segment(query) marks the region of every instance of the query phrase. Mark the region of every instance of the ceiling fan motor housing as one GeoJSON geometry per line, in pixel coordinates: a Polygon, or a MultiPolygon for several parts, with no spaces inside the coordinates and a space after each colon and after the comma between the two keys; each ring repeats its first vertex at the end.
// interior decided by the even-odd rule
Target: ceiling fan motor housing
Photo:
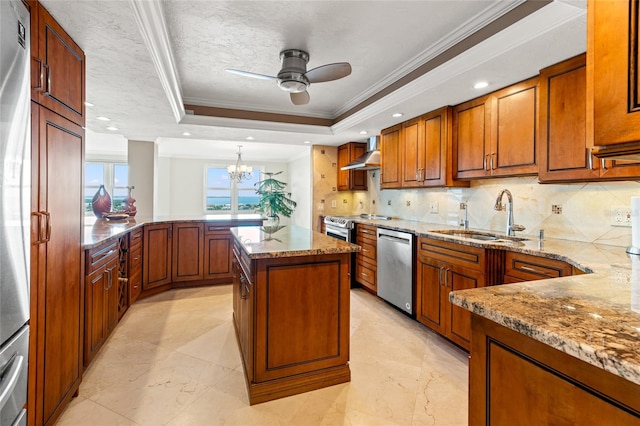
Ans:
{"type": "Polygon", "coordinates": [[[279,87],[284,90],[293,93],[305,92],[309,84],[308,80],[305,76],[307,63],[309,59],[309,53],[296,49],[288,49],[281,51],[280,56],[282,66],[277,76],[277,82],[279,87]]]}

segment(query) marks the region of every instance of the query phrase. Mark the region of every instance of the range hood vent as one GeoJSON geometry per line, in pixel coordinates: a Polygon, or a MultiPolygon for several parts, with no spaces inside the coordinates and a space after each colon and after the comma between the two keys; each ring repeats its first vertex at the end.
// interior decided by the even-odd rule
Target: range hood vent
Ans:
{"type": "Polygon", "coordinates": [[[379,136],[374,136],[369,138],[369,142],[368,151],[364,154],[351,162],[347,165],[341,168],[341,170],[371,170],[380,168],[380,152],[378,149],[379,140],[379,136]]]}
{"type": "Polygon", "coordinates": [[[592,153],[595,157],[603,159],[622,160],[627,160],[640,161],[640,142],[635,142],[631,143],[628,143],[616,145],[601,146],[593,149],[592,153]]]}

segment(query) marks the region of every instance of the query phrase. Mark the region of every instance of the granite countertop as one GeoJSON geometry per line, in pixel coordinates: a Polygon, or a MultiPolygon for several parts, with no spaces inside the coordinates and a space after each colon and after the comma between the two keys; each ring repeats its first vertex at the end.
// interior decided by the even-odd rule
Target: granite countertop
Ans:
{"type": "Polygon", "coordinates": [[[241,245],[243,249],[251,259],[278,258],[286,257],[348,253],[360,251],[360,246],[343,241],[309,229],[297,226],[267,227],[248,226],[231,228],[232,235],[241,245]],[[271,228],[274,232],[266,232],[271,228]]]}
{"type": "Polygon", "coordinates": [[[546,238],[540,242],[536,239],[497,242],[480,241],[462,236],[449,235],[435,231],[462,230],[458,227],[399,220],[384,220],[354,219],[358,222],[393,229],[410,231],[419,236],[457,242],[465,245],[506,250],[561,260],[573,265],[588,273],[580,275],[452,292],[449,297],[453,303],[504,326],[635,383],[640,385],[640,256],[627,255],[624,247],[546,238]]]}
{"type": "Polygon", "coordinates": [[[109,221],[105,219],[98,219],[94,217],[86,217],[85,220],[83,245],[84,249],[92,248],[103,243],[112,238],[116,238],[121,235],[145,224],[158,224],[177,221],[184,222],[229,222],[232,224],[235,222],[263,220],[263,218],[260,214],[250,213],[245,214],[195,215],[153,216],[155,217],[131,217],[122,221],[109,221]]]}

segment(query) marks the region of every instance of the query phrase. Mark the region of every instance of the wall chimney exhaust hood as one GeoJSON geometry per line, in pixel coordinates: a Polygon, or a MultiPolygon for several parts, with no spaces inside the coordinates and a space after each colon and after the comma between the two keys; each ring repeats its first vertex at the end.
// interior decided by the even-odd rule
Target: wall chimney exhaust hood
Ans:
{"type": "Polygon", "coordinates": [[[640,142],[630,142],[632,143],[627,143],[597,147],[593,149],[592,154],[596,157],[601,159],[622,160],[627,160],[640,161],[640,142]]]}
{"type": "Polygon", "coordinates": [[[351,162],[347,165],[341,168],[341,170],[371,170],[380,168],[380,152],[378,149],[379,140],[379,136],[373,136],[369,138],[368,147],[368,151],[364,154],[351,162]]]}

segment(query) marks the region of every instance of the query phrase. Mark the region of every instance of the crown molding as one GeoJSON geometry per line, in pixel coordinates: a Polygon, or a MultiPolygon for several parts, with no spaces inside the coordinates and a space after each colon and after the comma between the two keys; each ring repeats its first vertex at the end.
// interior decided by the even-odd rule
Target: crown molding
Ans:
{"type": "MultiPolygon", "coordinates": [[[[250,106],[251,111],[279,114],[302,116],[332,120],[336,117],[329,112],[305,112],[305,114],[301,114],[294,109],[278,108],[262,105],[252,103],[250,106]]],[[[213,102],[209,99],[193,97],[184,98],[184,105],[194,105],[237,110],[247,110],[249,107],[246,102],[217,101],[213,102]]]]}
{"type": "Polygon", "coordinates": [[[185,114],[179,124],[191,124],[207,126],[215,126],[219,127],[251,129],[273,131],[328,135],[333,134],[329,126],[302,124],[284,122],[253,120],[249,119],[222,117],[185,114]]]}
{"type": "Polygon", "coordinates": [[[133,10],[136,23],[152,59],[157,73],[177,123],[181,121],[185,114],[184,104],[182,98],[182,92],[177,69],[169,38],[161,2],[141,0],[128,0],[133,10]]]}

